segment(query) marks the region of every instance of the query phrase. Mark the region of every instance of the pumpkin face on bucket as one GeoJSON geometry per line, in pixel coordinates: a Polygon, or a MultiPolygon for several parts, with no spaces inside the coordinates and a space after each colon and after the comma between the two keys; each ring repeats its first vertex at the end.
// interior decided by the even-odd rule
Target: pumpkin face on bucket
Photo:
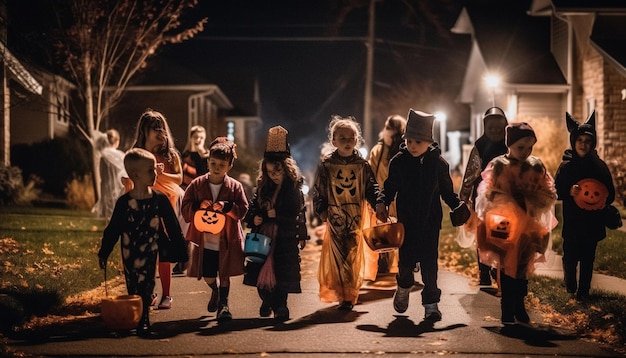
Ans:
{"type": "Polygon", "coordinates": [[[222,231],[225,223],[225,217],[223,214],[206,209],[200,209],[195,212],[194,217],[194,225],[198,231],[211,233],[216,234],[222,231]]]}
{"type": "Polygon", "coordinates": [[[580,180],[577,184],[581,190],[574,198],[576,205],[582,209],[587,210],[600,210],[605,206],[608,195],[608,190],[605,185],[596,179],[587,178],[580,180]]]}

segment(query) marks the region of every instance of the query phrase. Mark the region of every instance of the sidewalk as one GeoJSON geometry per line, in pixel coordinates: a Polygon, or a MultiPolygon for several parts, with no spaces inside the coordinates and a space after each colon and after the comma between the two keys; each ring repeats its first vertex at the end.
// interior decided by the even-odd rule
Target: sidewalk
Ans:
{"type": "MultiPolygon", "coordinates": [[[[591,288],[609,292],[615,292],[624,296],[626,296],[626,280],[611,276],[600,274],[594,272],[591,283],[591,288]]],[[[554,257],[547,262],[540,265],[535,272],[536,275],[541,275],[561,279],[563,279],[562,262],[562,256],[558,255],[554,255],[554,257]]]]}

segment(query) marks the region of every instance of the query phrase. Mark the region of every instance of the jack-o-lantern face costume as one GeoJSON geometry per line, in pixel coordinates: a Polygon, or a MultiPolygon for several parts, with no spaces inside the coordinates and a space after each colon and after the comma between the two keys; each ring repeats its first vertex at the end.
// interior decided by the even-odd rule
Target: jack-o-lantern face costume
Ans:
{"type": "Polygon", "coordinates": [[[320,283],[320,297],[323,302],[340,302],[347,301],[355,303],[363,280],[363,244],[362,229],[364,224],[368,206],[367,201],[375,201],[377,185],[372,171],[367,162],[356,151],[352,157],[341,157],[336,152],[325,158],[319,167],[314,185],[315,199],[326,204],[327,223],[318,275],[320,283]],[[369,195],[373,195],[372,200],[366,199],[369,195]]]}

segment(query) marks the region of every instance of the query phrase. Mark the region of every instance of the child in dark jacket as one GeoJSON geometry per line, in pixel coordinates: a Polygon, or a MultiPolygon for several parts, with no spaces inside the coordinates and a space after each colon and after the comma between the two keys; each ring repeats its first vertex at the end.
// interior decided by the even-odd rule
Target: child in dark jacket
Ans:
{"type": "Polygon", "coordinates": [[[419,262],[424,286],[422,293],[422,304],[425,309],[425,319],[433,321],[441,320],[442,316],[438,308],[441,292],[437,284],[439,235],[443,213],[440,198],[454,211],[454,217],[461,217],[452,224],[460,227],[470,216],[469,208],[460,200],[454,191],[448,163],[443,158],[437,143],[433,140],[432,131],[434,115],[410,109],[403,143],[399,152],[391,161],[389,167],[389,175],[379,196],[376,208],[377,218],[385,223],[388,218],[388,207],[392,201],[396,201],[398,221],[405,226],[405,239],[399,250],[399,272],[397,276],[397,288],[393,302],[395,311],[402,313],[407,310],[410,292],[414,283],[413,272],[419,262]]]}
{"type": "Polygon", "coordinates": [[[106,269],[106,261],[118,240],[121,241],[122,258],[127,289],[129,295],[135,294],[141,296],[143,304],[143,312],[137,331],[138,335],[150,335],[149,310],[155,285],[155,275],[158,253],[161,261],[174,262],[188,262],[185,240],[176,215],[166,195],[152,188],[156,179],[156,157],[146,149],[134,148],[125,153],[124,165],[129,177],[134,183],[133,189],[120,197],[117,201],[110,221],[103,233],[101,248],[98,253],[100,268],[106,269]]]}
{"type": "Polygon", "coordinates": [[[595,149],[596,145],[595,112],[593,112],[584,124],[579,124],[570,114],[566,113],[567,128],[570,133],[570,139],[571,149],[567,149],[555,176],[555,184],[558,197],[563,202],[563,223],[562,227],[563,247],[563,268],[566,291],[575,294],[580,301],[588,297],[591,283],[597,243],[606,237],[606,230],[602,207],[612,203],[615,197],[615,190],[611,174],[605,162],[600,159],[595,149]],[[606,198],[601,201],[597,207],[591,207],[585,204],[579,206],[576,201],[577,196],[585,195],[581,188],[581,180],[594,179],[600,182],[606,189],[606,198]],[[579,277],[577,281],[577,267],[580,263],[579,277]]]}
{"type": "Polygon", "coordinates": [[[295,161],[291,156],[287,140],[287,132],[281,125],[269,129],[265,153],[260,168],[257,188],[245,220],[251,230],[272,237],[271,247],[265,262],[261,263],[246,260],[246,273],[244,277],[244,284],[256,286],[262,302],[259,312],[261,317],[268,317],[273,311],[275,320],[284,321],[289,320],[289,310],[287,306],[288,293],[301,293],[300,255],[298,250],[304,248],[308,239],[306,223],[304,196],[302,190],[303,178],[295,161]]]}

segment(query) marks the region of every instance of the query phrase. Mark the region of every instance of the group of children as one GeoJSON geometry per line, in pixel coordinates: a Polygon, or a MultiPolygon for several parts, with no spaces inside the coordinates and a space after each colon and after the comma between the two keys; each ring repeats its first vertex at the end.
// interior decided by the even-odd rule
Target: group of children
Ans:
{"type": "MultiPolygon", "coordinates": [[[[424,283],[421,298],[425,320],[436,321],[443,319],[438,304],[442,295],[437,283],[439,234],[443,216],[441,200],[449,207],[452,225],[463,226],[474,214],[480,219],[476,234],[480,262],[488,267],[497,267],[502,273],[502,322],[507,325],[517,322],[528,323],[529,319],[524,307],[528,278],[549,247],[551,231],[557,223],[553,213],[557,194],[564,202],[564,238],[568,249],[563,256],[568,291],[584,296],[589,292],[589,250],[596,247],[586,242],[588,235],[597,240],[605,236],[604,230],[584,231],[569,221],[570,211],[583,215],[570,198],[578,194],[578,180],[589,175],[586,168],[593,166],[613,198],[614,191],[610,177],[604,171],[603,162],[594,156],[595,130],[589,122],[571,128],[572,151],[568,151],[554,181],[539,158],[530,155],[538,137],[528,123],[508,123],[502,110],[495,107],[487,111],[485,118],[495,119],[493,127],[485,121],[486,134],[493,143],[477,141],[460,196],[455,193],[449,167],[432,135],[435,115],[410,109],[403,130],[399,147],[389,161],[384,184],[380,186],[370,164],[357,150],[362,143],[360,126],[353,117],[332,116],[328,129],[328,141],[334,149],[320,159],[311,193],[315,212],[326,225],[318,271],[319,297],[324,302],[338,302],[338,309],[349,311],[357,304],[365,269],[363,230],[372,214],[383,223],[388,221],[390,205],[395,204],[394,214],[405,229],[404,242],[398,251],[397,287],[393,300],[393,308],[401,314],[407,310],[415,273],[419,268],[424,283]],[[578,260],[581,264],[581,279],[577,285],[575,270],[578,260]]],[[[118,199],[110,222],[104,232],[99,256],[101,268],[120,236],[128,293],[142,296],[145,308],[137,333],[150,334],[148,308],[152,297],[157,256],[165,262],[188,262],[187,275],[206,282],[211,291],[207,306],[208,312],[217,312],[217,321],[224,322],[232,318],[228,303],[231,276],[244,275],[244,284],[256,287],[261,301],[259,315],[282,321],[289,319],[288,294],[301,292],[299,251],[305,247],[307,236],[302,175],[290,152],[286,130],[278,126],[270,128],[253,198],[247,197],[242,184],[228,175],[237,157],[236,144],[224,137],[215,138],[204,155],[207,172],[185,181],[186,187],[178,205],[155,185],[159,176],[174,172],[184,175],[175,155],[168,161],[175,166],[168,171],[157,166],[170,152],[161,145],[159,150],[133,148],[125,154],[124,165],[135,187],[118,199]],[[246,260],[243,250],[243,221],[251,230],[272,237],[271,248],[264,262],[246,260]],[[224,226],[220,233],[203,232],[192,223],[183,235],[175,210],[179,210],[185,223],[191,223],[199,209],[216,211],[224,216],[224,226]],[[185,240],[192,244],[190,253],[180,245],[185,240]],[[165,239],[169,250],[166,254],[160,248],[165,239]]],[[[170,135],[165,118],[159,114],[159,121],[150,124],[156,133],[148,132],[148,138],[170,135]]]]}

